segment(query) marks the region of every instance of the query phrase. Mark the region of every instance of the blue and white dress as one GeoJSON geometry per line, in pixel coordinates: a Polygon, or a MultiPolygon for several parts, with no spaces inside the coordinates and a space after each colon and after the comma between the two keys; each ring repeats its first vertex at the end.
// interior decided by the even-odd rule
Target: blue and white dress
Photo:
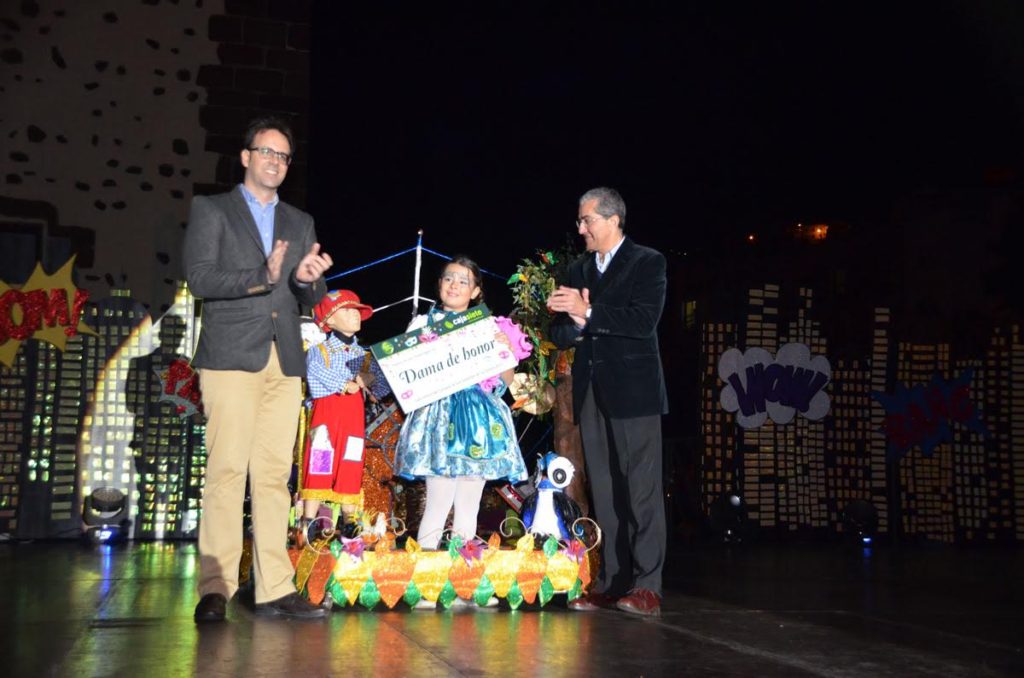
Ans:
{"type": "MultiPolygon", "coordinates": [[[[527,472],[516,437],[511,411],[502,398],[507,386],[501,379],[491,392],[476,384],[413,411],[403,423],[396,451],[395,473],[406,478],[420,478],[429,476],[482,478],[486,480],[506,479],[515,482],[527,479],[527,472]]],[[[428,322],[428,315],[422,315],[414,319],[407,331],[423,328],[428,322]]],[[[432,324],[440,321],[447,314],[435,311],[430,314],[432,324]]]]}

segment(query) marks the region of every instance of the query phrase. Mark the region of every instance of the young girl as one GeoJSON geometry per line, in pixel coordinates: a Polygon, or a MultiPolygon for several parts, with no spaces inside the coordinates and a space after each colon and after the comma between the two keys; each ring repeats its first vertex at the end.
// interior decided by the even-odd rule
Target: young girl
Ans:
{"type": "MultiPolygon", "coordinates": [[[[426,481],[426,505],[416,539],[424,549],[437,549],[448,514],[454,504],[453,532],[468,540],[476,535],[478,511],[485,481],[504,478],[514,481],[526,479],[527,473],[516,438],[510,407],[501,398],[514,374],[511,369],[501,374],[499,379],[489,379],[411,412],[402,427],[396,453],[395,473],[407,477],[424,477],[426,481]]],[[[483,301],[480,270],[476,263],[459,255],[446,266],[438,282],[439,302],[442,310],[434,310],[413,320],[409,331],[442,321],[448,313],[462,312],[483,301]]],[[[510,346],[509,337],[500,330],[495,339],[510,346]]]]}
{"type": "Polygon", "coordinates": [[[377,364],[366,350],[359,345],[356,336],[363,322],[372,315],[372,308],[362,304],[356,294],[348,290],[338,290],[327,294],[313,310],[317,325],[329,335],[323,342],[309,348],[307,355],[307,377],[309,392],[314,401],[309,424],[310,433],[303,460],[299,495],[303,502],[302,534],[315,516],[323,499],[340,505],[347,519],[352,520],[356,511],[362,507],[361,486],[364,462],[363,449],[365,432],[364,413],[364,390],[379,398],[387,394],[390,389],[377,364]]]}

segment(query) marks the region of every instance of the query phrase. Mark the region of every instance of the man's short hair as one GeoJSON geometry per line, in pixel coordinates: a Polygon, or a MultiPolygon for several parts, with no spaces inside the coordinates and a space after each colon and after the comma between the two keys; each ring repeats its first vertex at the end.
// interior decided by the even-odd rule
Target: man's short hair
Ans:
{"type": "Polygon", "coordinates": [[[291,126],[288,121],[281,117],[272,115],[265,115],[253,119],[248,125],[245,133],[244,144],[244,149],[251,149],[255,136],[260,133],[267,130],[276,130],[286,137],[289,144],[289,153],[294,155],[295,148],[291,126]]]}
{"type": "Polygon", "coordinates": [[[582,195],[579,200],[580,205],[591,200],[597,199],[598,203],[595,210],[598,214],[607,219],[614,215],[619,216],[619,224],[620,228],[624,228],[626,217],[626,207],[623,199],[619,192],[612,188],[608,187],[598,187],[589,190],[582,195]]]}

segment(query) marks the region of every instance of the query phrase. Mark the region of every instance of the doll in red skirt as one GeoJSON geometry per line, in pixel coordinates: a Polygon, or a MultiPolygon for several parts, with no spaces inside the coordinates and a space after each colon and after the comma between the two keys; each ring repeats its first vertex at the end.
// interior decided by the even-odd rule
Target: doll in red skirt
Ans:
{"type": "Polygon", "coordinates": [[[307,378],[309,394],[313,401],[309,422],[309,431],[301,468],[299,497],[303,500],[303,531],[317,514],[322,501],[338,504],[347,518],[351,519],[362,506],[361,482],[363,473],[365,428],[364,399],[368,394],[379,399],[391,390],[369,351],[359,345],[356,335],[364,321],[372,316],[372,307],[362,304],[354,291],[338,290],[327,294],[314,309],[314,321],[327,335],[324,341],[309,348],[307,352],[307,378]]]}

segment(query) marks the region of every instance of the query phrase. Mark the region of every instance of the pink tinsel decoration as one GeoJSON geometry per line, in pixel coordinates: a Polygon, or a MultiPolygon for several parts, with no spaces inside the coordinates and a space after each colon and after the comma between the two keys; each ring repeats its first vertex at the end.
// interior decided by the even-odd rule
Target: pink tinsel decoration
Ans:
{"type": "MultiPolygon", "coordinates": [[[[533,346],[528,335],[522,331],[518,325],[505,316],[495,316],[495,321],[499,330],[507,335],[510,341],[510,347],[517,361],[521,361],[531,354],[533,346]]],[[[479,382],[480,387],[486,392],[490,393],[496,388],[500,380],[500,375],[496,375],[479,382]]]]}
{"type": "Polygon", "coordinates": [[[586,555],[587,551],[582,542],[574,538],[569,543],[567,548],[563,548],[561,552],[571,559],[578,563],[581,562],[586,555]]]}
{"type": "Polygon", "coordinates": [[[351,556],[354,561],[358,561],[362,560],[365,543],[361,537],[350,539],[342,536],[343,550],[351,556]]]}
{"type": "Polygon", "coordinates": [[[458,549],[459,554],[463,557],[467,565],[472,566],[472,560],[481,560],[483,550],[487,544],[477,539],[471,539],[465,543],[462,547],[458,549]]]}
{"type": "Polygon", "coordinates": [[[518,362],[526,358],[532,353],[533,345],[528,335],[522,331],[520,327],[508,318],[503,316],[496,316],[495,320],[499,330],[505,333],[508,337],[510,341],[512,351],[518,362]]]}
{"type": "Polygon", "coordinates": [[[501,379],[500,375],[496,375],[479,382],[479,385],[485,392],[490,393],[496,388],[501,379]]]}

